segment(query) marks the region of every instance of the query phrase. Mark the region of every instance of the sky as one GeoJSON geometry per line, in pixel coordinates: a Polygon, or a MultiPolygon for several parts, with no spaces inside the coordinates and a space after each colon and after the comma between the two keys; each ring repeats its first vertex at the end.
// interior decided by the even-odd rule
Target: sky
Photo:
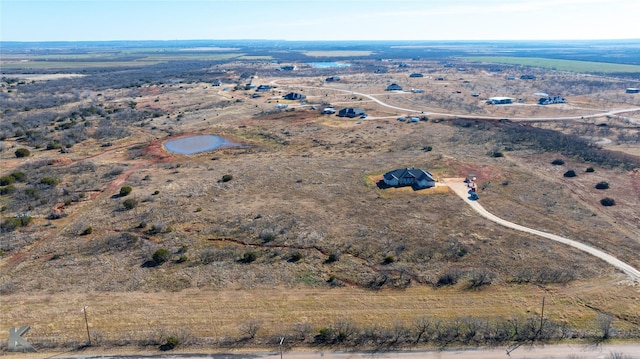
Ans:
{"type": "Polygon", "coordinates": [[[565,40],[638,39],[640,45],[640,0],[178,0],[0,0],[0,41],[100,41],[123,40],[220,40],[233,39],[306,40],[565,40]]]}

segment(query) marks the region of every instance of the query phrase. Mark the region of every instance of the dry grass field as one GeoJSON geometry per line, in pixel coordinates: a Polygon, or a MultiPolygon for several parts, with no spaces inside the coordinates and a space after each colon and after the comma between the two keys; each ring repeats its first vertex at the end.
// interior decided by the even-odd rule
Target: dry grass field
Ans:
{"type": "MultiPolygon", "coordinates": [[[[34,220],[28,226],[2,233],[0,341],[6,343],[7,328],[31,324],[30,341],[51,347],[78,345],[86,339],[82,306],[89,305],[89,322],[95,343],[109,346],[159,342],[168,336],[181,336],[184,343],[204,338],[224,346],[225,339],[242,337],[251,323],[261,323],[252,344],[268,346],[279,335],[316,334],[323,328],[345,322],[363,328],[392,328],[399,323],[411,327],[419,317],[436,320],[516,318],[538,315],[543,296],[547,318],[572,328],[575,338],[598,331],[598,314],[610,316],[620,338],[640,337],[640,286],[603,262],[577,250],[535,236],[506,229],[479,216],[445,186],[424,190],[378,188],[377,183],[388,170],[413,166],[431,171],[437,179],[477,174],[482,206],[506,220],[588,243],[640,269],[640,174],[638,170],[595,164],[572,155],[502,142],[503,126],[528,126],[587,137],[608,138],[602,148],[638,156],[638,111],[586,120],[517,122],[518,118],[584,116],[640,106],[640,98],[622,94],[617,80],[603,79],[596,94],[582,75],[547,72],[536,81],[506,80],[510,73],[493,73],[477,68],[445,68],[435,62],[415,60],[410,71],[425,73],[424,78],[409,78],[407,71],[394,70],[380,75],[349,68],[338,83],[328,83],[303,66],[295,76],[257,75],[250,79],[253,85],[270,84],[275,88],[254,98],[254,91],[213,86],[205,82],[145,84],[136,89],[108,89],[89,95],[66,107],[94,105],[106,110],[127,107],[163,114],[127,126],[127,134],[109,139],[90,138],[74,145],[68,153],[25,145],[18,137],[8,136],[0,153],[1,176],[23,171],[27,180],[13,184],[16,193],[0,196],[4,219],[27,211],[34,220]],[[164,141],[194,134],[214,134],[243,145],[192,155],[171,154],[163,146],[164,141]],[[365,119],[346,119],[319,114],[323,106],[362,107],[370,116],[365,119]],[[567,105],[536,106],[534,92],[553,92],[563,83],[576,84],[563,90],[567,105]],[[506,106],[486,105],[482,99],[494,96],[522,98],[522,103],[506,106]],[[456,124],[456,115],[497,118],[464,125],[456,124]],[[424,89],[425,93],[392,93],[384,90],[392,82],[406,89],[424,89]],[[306,94],[306,104],[281,99],[290,90],[306,94]],[[402,115],[427,116],[426,121],[405,124],[394,119],[402,115]],[[415,111],[404,111],[384,106],[356,93],[369,94],[386,104],[415,111]],[[32,156],[17,159],[14,150],[27,146],[32,156]],[[480,273],[490,280],[475,288],[471,284],[480,273]],[[616,206],[604,207],[599,203],[603,197],[615,198],[616,206]],[[43,177],[54,177],[60,182],[50,187],[40,182],[43,177]],[[163,248],[169,254],[159,263],[153,255],[163,248]],[[608,181],[609,190],[594,189],[596,182],[608,181]],[[121,186],[131,186],[131,195],[119,196],[121,186]],[[575,178],[562,176],[567,170],[576,170],[575,178]],[[123,206],[127,199],[135,199],[132,209],[123,206]],[[276,104],[288,104],[286,110],[276,110],[276,104]],[[550,164],[560,158],[564,165],[550,164]]],[[[240,77],[239,63],[225,63],[226,76],[240,77]]],[[[98,131],[99,118],[93,115],[85,131],[98,131]]]]}

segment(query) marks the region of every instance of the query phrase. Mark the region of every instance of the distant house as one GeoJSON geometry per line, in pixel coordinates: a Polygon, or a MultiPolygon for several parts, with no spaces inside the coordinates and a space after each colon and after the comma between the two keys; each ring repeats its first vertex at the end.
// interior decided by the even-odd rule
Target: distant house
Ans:
{"type": "Polygon", "coordinates": [[[423,89],[411,89],[411,92],[414,93],[423,93],[426,91],[423,89]]]}
{"type": "Polygon", "coordinates": [[[401,68],[407,68],[408,66],[409,65],[403,62],[399,62],[401,63],[398,63],[398,67],[401,68]]]}
{"type": "Polygon", "coordinates": [[[548,97],[543,97],[539,99],[538,104],[541,105],[545,105],[563,103],[567,103],[566,99],[560,96],[546,96],[548,97]]]}
{"type": "Polygon", "coordinates": [[[345,117],[352,118],[366,116],[366,112],[362,109],[354,108],[343,108],[345,109],[341,109],[338,113],[337,116],[341,117],[345,117]]]}
{"type": "Polygon", "coordinates": [[[255,91],[258,92],[267,92],[271,90],[271,86],[267,85],[259,85],[256,89],[255,91]]]}
{"type": "Polygon", "coordinates": [[[336,112],[337,111],[333,108],[324,108],[322,112],[322,114],[335,114],[336,112]]]}
{"type": "Polygon", "coordinates": [[[514,99],[509,97],[492,97],[488,99],[486,103],[489,104],[512,104],[514,99]]]}
{"type": "Polygon", "coordinates": [[[479,97],[480,94],[478,93],[472,93],[471,96],[475,97],[479,97]]]}
{"type": "Polygon", "coordinates": [[[401,91],[402,89],[402,87],[400,85],[393,83],[391,85],[387,86],[386,91],[401,91]]]}
{"type": "Polygon", "coordinates": [[[411,78],[419,78],[423,77],[423,74],[421,73],[412,73],[408,76],[411,78]]]}
{"type": "Polygon", "coordinates": [[[220,79],[216,79],[212,82],[212,86],[221,86],[222,82],[220,79]]]}
{"type": "Polygon", "coordinates": [[[327,78],[324,80],[327,82],[333,82],[340,81],[340,77],[336,76],[332,76],[327,78]]]}
{"type": "Polygon", "coordinates": [[[383,177],[383,180],[386,185],[394,187],[411,186],[415,188],[427,188],[435,186],[435,180],[432,174],[421,169],[417,169],[413,168],[408,168],[398,169],[385,173],[383,177]]]}
{"type": "Polygon", "coordinates": [[[283,66],[275,70],[280,71],[292,71],[296,69],[296,66],[292,65],[285,65],[287,66],[283,66]]]}
{"type": "Polygon", "coordinates": [[[439,81],[444,81],[445,80],[444,77],[437,77],[436,80],[439,81]]]}
{"type": "Polygon", "coordinates": [[[283,99],[290,100],[302,100],[306,99],[306,95],[301,94],[292,92],[283,96],[283,99]]]}
{"type": "Polygon", "coordinates": [[[520,76],[520,79],[525,80],[535,80],[536,78],[536,76],[532,75],[524,75],[520,76]]]}
{"type": "Polygon", "coordinates": [[[626,91],[627,94],[635,94],[640,93],[640,88],[627,88],[626,91]]]}

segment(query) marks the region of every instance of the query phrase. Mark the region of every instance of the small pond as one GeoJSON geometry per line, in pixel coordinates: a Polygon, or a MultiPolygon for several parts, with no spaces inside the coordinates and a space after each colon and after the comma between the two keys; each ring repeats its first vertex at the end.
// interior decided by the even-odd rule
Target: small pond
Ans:
{"type": "Polygon", "coordinates": [[[335,62],[310,62],[309,65],[315,68],[322,68],[320,69],[329,68],[342,68],[351,66],[351,64],[349,63],[335,62]]]}
{"type": "Polygon", "coordinates": [[[236,147],[241,145],[228,141],[221,137],[213,135],[198,135],[196,136],[191,136],[165,142],[165,148],[170,152],[181,154],[192,154],[214,150],[223,147],[236,147]]]}

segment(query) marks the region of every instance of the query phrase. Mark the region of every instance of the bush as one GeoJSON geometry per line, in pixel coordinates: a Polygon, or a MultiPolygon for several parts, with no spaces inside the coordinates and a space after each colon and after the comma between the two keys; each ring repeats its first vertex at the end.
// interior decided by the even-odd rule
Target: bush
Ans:
{"type": "Polygon", "coordinates": [[[166,249],[162,248],[157,250],[153,253],[152,259],[153,261],[156,265],[159,265],[169,260],[171,256],[170,252],[166,249]]]}
{"type": "Polygon", "coordinates": [[[325,262],[326,263],[332,263],[338,261],[340,257],[340,253],[338,252],[333,252],[335,253],[330,253],[328,257],[325,262]]]}
{"type": "Polygon", "coordinates": [[[52,177],[45,177],[40,180],[40,183],[52,187],[58,185],[60,181],[59,179],[52,177]]]}
{"type": "Polygon", "coordinates": [[[601,205],[606,206],[614,206],[616,204],[614,199],[612,198],[607,198],[609,197],[605,198],[604,198],[600,201],[601,205]]]}
{"type": "Polygon", "coordinates": [[[5,186],[10,185],[16,182],[16,180],[13,176],[9,175],[5,176],[0,177],[0,186],[5,186]]]}
{"type": "Polygon", "coordinates": [[[119,195],[123,197],[128,195],[132,192],[132,188],[129,186],[122,186],[119,193],[121,194],[119,195]]]}
{"type": "Polygon", "coordinates": [[[20,148],[15,151],[15,156],[18,158],[28,157],[30,156],[30,152],[28,149],[24,148],[20,148]]]}
{"type": "Polygon", "coordinates": [[[11,194],[16,192],[16,187],[12,185],[8,185],[4,187],[1,187],[0,190],[0,195],[6,195],[11,194]]]}
{"type": "Polygon", "coordinates": [[[130,198],[122,202],[123,206],[126,210],[130,210],[136,207],[138,203],[138,202],[136,199],[130,198]]]}
{"type": "Polygon", "coordinates": [[[570,170],[566,172],[565,172],[563,176],[568,178],[575,177],[577,176],[576,172],[574,170],[570,170]]]}
{"type": "Polygon", "coordinates": [[[232,180],[233,178],[234,177],[230,174],[226,174],[222,176],[222,182],[228,182],[232,180]]]}
{"type": "Polygon", "coordinates": [[[609,187],[609,186],[608,182],[604,181],[601,181],[595,185],[595,188],[601,190],[608,189],[609,187]]]}
{"type": "Polygon", "coordinates": [[[564,165],[565,161],[561,159],[556,159],[551,162],[552,165],[564,165]]]}
{"type": "Polygon", "coordinates": [[[449,270],[439,276],[437,284],[438,287],[457,284],[458,281],[461,276],[461,274],[459,270],[455,269],[453,270],[449,270]]]}
{"type": "Polygon", "coordinates": [[[590,173],[596,172],[594,171],[596,170],[592,167],[588,167],[585,172],[590,173]]]}
{"type": "Polygon", "coordinates": [[[492,152],[491,156],[495,158],[499,158],[504,157],[503,153],[498,151],[493,151],[495,152],[492,152]]]}
{"type": "Polygon", "coordinates": [[[386,255],[383,260],[383,264],[387,265],[390,264],[394,263],[395,261],[394,257],[390,255],[386,255]]]}
{"type": "Polygon", "coordinates": [[[239,261],[241,263],[245,263],[247,264],[252,262],[256,260],[257,258],[257,257],[256,253],[252,252],[245,252],[239,261]]]}
{"type": "Polygon", "coordinates": [[[180,342],[178,338],[172,336],[167,338],[165,343],[158,348],[162,351],[167,351],[172,350],[179,345],[180,342]]]}
{"type": "Polygon", "coordinates": [[[91,234],[93,230],[91,226],[89,226],[83,230],[81,234],[82,235],[86,235],[91,234]]]}
{"type": "Polygon", "coordinates": [[[289,263],[290,262],[294,263],[300,261],[303,257],[303,255],[299,252],[296,252],[292,253],[289,259],[289,263]]]}
{"type": "Polygon", "coordinates": [[[17,182],[24,182],[26,179],[26,173],[17,171],[10,174],[10,176],[14,178],[17,182]]]}

